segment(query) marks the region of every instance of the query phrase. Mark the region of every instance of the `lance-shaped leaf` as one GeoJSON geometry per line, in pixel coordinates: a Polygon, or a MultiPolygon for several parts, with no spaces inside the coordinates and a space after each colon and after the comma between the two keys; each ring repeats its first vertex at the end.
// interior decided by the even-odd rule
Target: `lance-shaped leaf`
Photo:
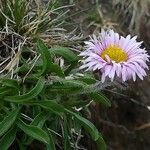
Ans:
{"type": "Polygon", "coordinates": [[[75,117],[81,125],[82,126],[83,126],[86,131],[89,132],[89,133],[94,141],[96,141],[96,144],[97,142],[99,149],[101,146],[101,150],[106,150],[106,145],[103,139],[101,134],[100,134],[98,130],[90,121],[74,112],[71,111],[67,109],[65,109],[67,113],[75,117]]]}
{"type": "Polygon", "coordinates": [[[101,134],[99,132],[99,139],[96,141],[98,150],[107,150],[107,146],[101,134]]]}
{"type": "Polygon", "coordinates": [[[44,112],[40,112],[34,119],[30,124],[31,125],[37,126],[41,128],[42,128],[45,122],[48,118],[49,117],[49,113],[46,111],[42,111],[44,112]]]}
{"type": "Polygon", "coordinates": [[[8,149],[11,145],[15,139],[16,137],[17,128],[15,128],[17,127],[13,128],[6,133],[0,140],[0,148],[3,150],[8,150],[8,149]]]}
{"type": "Polygon", "coordinates": [[[43,63],[42,66],[42,71],[40,71],[40,75],[45,74],[51,72],[53,72],[57,74],[58,76],[63,77],[64,77],[64,73],[60,67],[56,64],[52,62],[52,58],[51,53],[46,45],[40,40],[39,39],[37,45],[37,49],[40,53],[42,58],[43,63]]]}
{"type": "Polygon", "coordinates": [[[62,131],[63,135],[64,143],[63,141],[64,145],[64,150],[71,150],[71,143],[70,136],[71,138],[70,133],[70,131],[68,127],[68,124],[66,116],[63,116],[63,121],[64,119],[62,131]]]}
{"type": "Polygon", "coordinates": [[[8,132],[8,130],[14,123],[16,119],[19,112],[19,108],[18,108],[14,110],[7,116],[6,116],[2,122],[0,122],[0,136],[2,136],[7,130],[8,132]]]}
{"type": "Polygon", "coordinates": [[[19,89],[19,85],[17,80],[10,79],[2,78],[4,79],[0,79],[0,84],[1,82],[4,86],[14,88],[19,89]]]}
{"type": "Polygon", "coordinates": [[[7,87],[1,87],[0,90],[0,97],[4,97],[6,95],[10,94],[12,91],[12,89],[7,87]]]}
{"type": "Polygon", "coordinates": [[[74,116],[85,129],[87,131],[91,134],[91,136],[94,141],[98,140],[99,136],[99,131],[97,129],[90,121],[83,117],[74,112],[70,111],[71,110],[66,109],[66,113],[67,111],[70,115],[74,116]]]}
{"type": "Polygon", "coordinates": [[[53,112],[53,113],[60,114],[64,112],[65,111],[63,106],[57,103],[53,100],[45,100],[43,101],[33,102],[32,104],[41,106],[43,108],[47,110],[49,110],[53,112]]]}
{"type": "Polygon", "coordinates": [[[81,81],[75,80],[70,80],[60,79],[59,82],[55,82],[52,84],[47,86],[47,90],[51,92],[55,92],[58,93],[56,92],[63,93],[73,93],[78,91],[82,91],[86,86],[87,84],[81,81]]]}
{"type": "Polygon", "coordinates": [[[55,54],[56,55],[61,56],[70,63],[77,62],[79,59],[77,55],[68,48],[66,47],[59,46],[55,46],[50,49],[48,50],[51,52],[55,54]]]}
{"type": "Polygon", "coordinates": [[[33,89],[27,93],[22,95],[14,96],[8,96],[4,98],[4,100],[12,102],[19,102],[17,103],[27,101],[34,98],[43,90],[45,82],[44,78],[40,78],[39,80],[33,89]]]}
{"type": "Polygon", "coordinates": [[[44,43],[43,41],[39,40],[38,39],[37,45],[37,49],[41,55],[43,63],[42,66],[42,70],[40,71],[40,75],[44,74],[50,71],[50,67],[52,63],[52,60],[51,55],[48,48],[44,43]]]}
{"type": "Polygon", "coordinates": [[[50,142],[49,137],[49,136],[45,131],[40,128],[36,126],[30,125],[25,124],[23,121],[19,120],[17,124],[19,128],[23,131],[28,135],[33,138],[47,144],[49,144],[49,140],[50,142]]]}
{"type": "Polygon", "coordinates": [[[69,65],[69,66],[70,67],[66,68],[65,73],[65,75],[68,75],[69,74],[71,70],[75,68],[77,63],[79,59],[77,55],[72,51],[68,48],[66,47],[59,46],[55,46],[53,47],[49,50],[51,53],[57,55],[55,56],[60,56],[64,58],[66,63],[67,61],[69,65]]]}
{"type": "Polygon", "coordinates": [[[49,140],[50,138],[49,144],[46,145],[46,149],[49,150],[56,150],[55,144],[54,140],[55,142],[55,139],[52,134],[51,131],[50,132],[46,126],[45,129],[47,132],[48,134],[49,132],[49,140]]]}
{"type": "MultiPolygon", "coordinates": [[[[44,126],[45,122],[48,118],[49,117],[49,113],[46,111],[42,111],[44,112],[39,113],[30,124],[30,125],[40,127],[38,128],[42,128],[44,126]]],[[[28,138],[28,140],[24,143],[27,145],[29,145],[31,142],[32,144],[33,138],[32,137],[28,138]]]]}
{"type": "Polygon", "coordinates": [[[99,102],[105,106],[110,107],[111,107],[111,103],[107,97],[106,97],[101,93],[90,93],[90,96],[94,101],[99,102]]]}
{"type": "Polygon", "coordinates": [[[57,73],[55,74],[61,77],[64,77],[65,76],[63,71],[59,65],[52,63],[50,66],[50,72],[52,72],[57,73]]]}

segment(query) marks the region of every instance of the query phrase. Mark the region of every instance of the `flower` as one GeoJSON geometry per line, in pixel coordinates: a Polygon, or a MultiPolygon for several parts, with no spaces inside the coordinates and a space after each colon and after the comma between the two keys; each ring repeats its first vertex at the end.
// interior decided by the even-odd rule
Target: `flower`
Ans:
{"type": "Polygon", "coordinates": [[[130,79],[136,80],[136,76],[138,76],[142,81],[144,76],[146,76],[145,68],[146,69],[148,69],[146,62],[149,61],[149,56],[144,48],[140,48],[142,43],[143,42],[137,42],[137,36],[132,37],[131,39],[131,35],[125,36],[127,37],[120,36],[112,30],[105,31],[103,29],[102,31],[97,38],[94,34],[93,37],[90,37],[90,40],[85,42],[86,46],[85,45],[86,50],[80,53],[79,56],[83,56],[84,60],[80,61],[84,64],[79,68],[82,69],[88,68],[87,69],[86,71],[90,70],[92,71],[99,70],[101,74],[101,79],[103,83],[107,77],[111,79],[111,81],[113,81],[115,77],[119,78],[124,82],[130,79]]]}

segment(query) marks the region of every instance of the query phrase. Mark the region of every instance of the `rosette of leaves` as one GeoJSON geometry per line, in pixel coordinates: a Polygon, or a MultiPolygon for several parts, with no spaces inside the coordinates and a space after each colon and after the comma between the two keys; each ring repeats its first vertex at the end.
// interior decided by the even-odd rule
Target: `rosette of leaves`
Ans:
{"type": "Polygon", "coordinates": [[[38,56],[31,64],[27,63],[27,56],[29,50],[24,48],[21,55],[18,68],[14,72],[12,80],[9,74],[1,77],[0,82],[0,132],[0,149],[4,150],[10,148],[17,149],[15,148],[23,149],[30,148],[30,146],[36,146],[40,142],[40,149],[51,149],[49,150],[62,149],[66,150],[73,149],[78,149],[81,144],[77,137],[83,135],[83,131],[90,135],[92,139],[96,142],[99,150],[105,150],[106,146],[101,134],[95,126],[81,113],[84,108],[87,108],[91,101],[99,102],[106,106],[110,106],[110,102],[102,94],[99,89],[95,89],[97,82],[92,75],[86,75],[79,73],[78,66],[78,56],[68,48],[59,46],[55,46],[48,48],[40,39],[36,43],[36,47],[34,50],[38,56]]]}

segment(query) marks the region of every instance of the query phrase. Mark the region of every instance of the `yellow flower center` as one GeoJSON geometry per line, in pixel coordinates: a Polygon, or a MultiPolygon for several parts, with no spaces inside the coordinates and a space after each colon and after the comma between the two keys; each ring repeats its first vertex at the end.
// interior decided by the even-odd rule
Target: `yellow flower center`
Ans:
{"type": "Polygon", "coordinates": [[[126,61],[128,59],[128,55],[119,47],[114,45],[112,45],[108,46],[101,54],[101,57],[106,60],[106,56],[105,58],[106,55],[109,56],[110,59],[118,63],[121,62],[126,61]]]}

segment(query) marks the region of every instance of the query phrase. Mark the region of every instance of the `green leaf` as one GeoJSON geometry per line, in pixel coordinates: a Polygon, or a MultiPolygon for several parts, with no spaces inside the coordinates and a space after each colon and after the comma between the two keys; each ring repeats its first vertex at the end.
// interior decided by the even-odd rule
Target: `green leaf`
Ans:
{"type": "Polygon", "coordinates": [[[14,73],[25,74],[29,71],[30,68],[28,64],[25,64],[24,61],[22,66],[21,64],[21,66],[16,68],[14,71],[14,73]]]}
{"type": "Polygon", "coordinates": [[[50,114],[46,111],[39,113],[30,124],[31,125],[38,126],[36,127],[42,128],[49,115],[50,114]]]}
{"type": "Polygon", "coordinates": [[[57,114],[59,114],[64,112],[64,107],[61,105],[57,103],[53,100],[47,100],[43,101],[33,102],[33,104],[38,105],[44,108],[45,109],[49,110],[57,114]]]}
{"type": "Polygon", "coordinates": [[[5,79],[0,79],[0,82],[5,86],[13,88],[19,89],[19,86],[17,80],[10,79],[6,79],[4,78],[5,79]]]}
{"type": "Polygon", "coordinates": [[[30,100],[34,98],[43,90],[45,83],[45,82],[44,78],[40,78],[36,85],[32,90],[25,94],[17,96],[8,96],[4,98],[4,100],[12,102],[22,102],[30,100]]]}
{"type": "Polygon", "coordinates": [[[97,145],[98,143],[98,148],[101,150],[106,150],[106,146],[105,141],[104,141],[102,136],[98,130],[90,121],[85,118],[84,118],[76,113],[71,111],[67,109],[65,109],[67,113],[68,113],[73,116],[78,120],[81,125],[82,126],[83,126],[86,131],[89,132],[89,133],[94,141],[96,141],[97,145]]]}
{"type": "Polygon", "coordinates": [[[12,89],[7,87],[1,87],[0,90],[0,97],[2,97],[11,93],[12,91],[12,89]]]}
{"type": "Polygon", "coordinates": [[[39,40],[38,39],[37,46],[38,50],[41,54],[43,63],[42,66],[42,72],[41,70],[40,75],[45,74],[51,72],[53,72],[57,74],[58,76],[63,77],[64,77],[64,73],[60,67],[56,64],[55,65],[52,61],[52,58],[50,57],[52,57],[50,52],[48,48],[44,43],[43,41],[39,40]]]}
{"type": "Polygon", "coordinates": [[[49,150],[56,150],[54,141],[54,137],[52,135],[50,131],[49,132],[47,128],[44,129],[48,132],[46,133],[49,133],[49,140],[50,138],[49,144],[46,145],[46,149],[49,150]]]}
{"type": "Polygon", "coordinates": [[[49,50],[49,51],[54,53],[56,55],[61,56],[66,60],[71,63],[76,62],[79,60],[78,56],[73,52],[70,50],[68,49],[70,48],[58,46],[55,46],[50,49],[49,50]]]}
{"type": "Polygon", "coordinates": [[[59,82],[56,82],[51,85],[48,85],[47,90],[51,92],[55,92],[58,93],[56,92],[63,93],[73,93],[77,91],[82,91],[80,90],[84,89],[87,84],[83,82],[76,80],[72,80],[60,79],[59,82]]]}
{"type": "Polygon", "coordinates": [[[85,74],[85,75],[82,76],[84,77],[79,77],[78,80],[82,81],[90,85],[91,84],[97,83],[96,82],[96,80],[93,76],[85,74]]]}
{"type": "Polygon", "coordinates": [[[44,143],[49,144],[49,139],[50,141],[49,136],[45,131],[40,128],[36,126],[30,125],[25,124],[23,121],[19,120],[17,124],[20,129],[25,132],[25,134],[29,135],[31,137],[44,143]]]}
{"type": "Polygon", "coordinates": [[[71,150],[70,139],[69,129],[68,128],[68,124],[66,116],[64,116],[63,119],[64,120],[63,125],[63,132],[64,146],[64,150],[71,150]]]}
{"type": "Polygon", "coordinates": [[[8,149],[11,145],[15,139],[16,137],[17,128],[15,128],[17,127],[13,128],[6,133],[0,140],[0,146],[1,150],[8,150],[8,149]]]}
{"type": "Polygon", "coordinates": [[[67,107],[65,108],[78,107],[76,108],[80,107],[84,107],[90,103],[90,100],[84,100],[86,101],[81,100],[81,97],[78,97],[78,99],[76,95],[76,100],[74,97],[72,97],[69,99],[63,102],[62,101],[63,106],[67,107]]]}
{"type": "Polygon", "coordinates": [[[40,71],[40,75],[46,74],[46,73],[50,71],[50,67],[52,63],[51,53],[50,53],[48,48],[44,43],[42,40],[38,40],[37,45],[37,49],[40,53],[42,58],[43,63],[42,66],[42,70],[40,71]]]}
{"type": "Polygon", "coordinates": [[[107,147],[105,142],[101,134],[99,132],[99,136],[100,136],[98,140],[96,141],[98,149],[101,150],[107,150],[107,147]]]}
{"type": "Polygon", "coordinates": [[[60,67],[59,65],[52,63],[50,66],[50,71],[56,73],[56,75],[60,76],[61,77],[65,77],[64,73],[60,67]]]}
{"type": "MultiPolygon", "coordinates": [[[[39,113],[30,124],[30,125],[40,127],[38,128],[42,128],[44,126],[45,122],[48,118],[49,117],[49,113],[45,111],[40,113],[39,113]]],[[[33,140],[33,138],[31,137],[29,138],[28,139],[25,143],[27,145],[31,144],[33,140]]]]}
{"type": "Polygon", "coordinates": [[[0,121],[0,136],[2,136],[7,130],[8,132],[8,130],[14,123],[16,119],[19,112],[19,108],[18,108],[14,110],[6,117],[4,119],[1,123],[0,121]]]}
{"type": "Polygon", "coordinates": [[[73,89],[77,89],[80,90],[84,88],[87,84],[84,83],[84,82],[76,80],[62,80],[61,83],[66,86],[67,86],[72,89],[73,87],[73,89]]]}
{"type": "Polygon", "coordinates": [[[90,93],[90,96],[94,101],[99,102],[108,107],[111,107],[111,103],[108,98],[107,98],[101,93],[90,93]]]}
{"type": "Polygon", "coordinates": [[[74,118],[73,121],[73,125],[74,129],[77,134],[81,134],[82,125],[80,124],[77,118],[74,118]]]}
{"type": "Polygon", "coordinates": [[[66,76],[76,67],[77,63],[73,63],[70,65],[69,66],[64,72],[66,76]]]}
{"type": "Polygon", "coordinates": [[[18,149],[21,150],[27,150],[26,146],[24,144],[21,140],[22,139],[16,139],[18,145],[18,149]]]}
{"type": "Polygon", "coordinates": [[[86,131],[90,133],[93,140],[95,141],[99,139],[99,132],[95,126],[88,120],[81,116],[76,113],[73,112],[67,109],[66,108],[66,112],[67,112],[71,115],[75,117],[79,122],[80,124],[81,122],[81,124],[85,129],[86,131]]]}

